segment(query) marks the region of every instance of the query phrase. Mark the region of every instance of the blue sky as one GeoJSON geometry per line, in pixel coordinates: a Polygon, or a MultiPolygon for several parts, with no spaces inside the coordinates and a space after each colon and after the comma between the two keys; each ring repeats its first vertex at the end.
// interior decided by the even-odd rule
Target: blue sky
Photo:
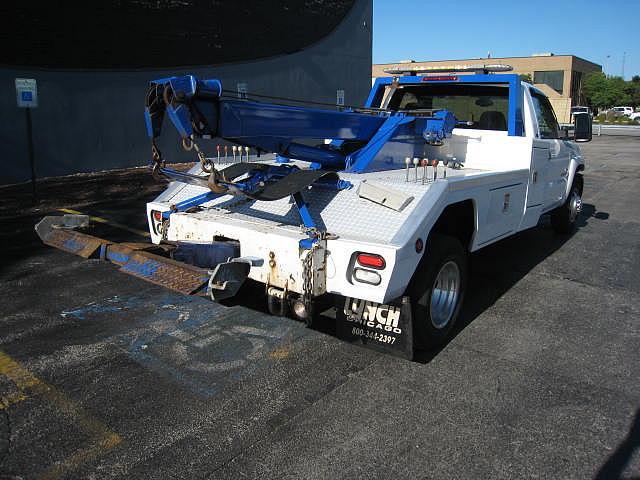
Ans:
{"type": "Polygon", "coordinates": [[[488,51],[494,57],[528,56],[538,52],[552,52],[556,54],[572,54],[601,65],[608,75],[621,76],[624,51],[624,77],[629,80],[632,75],[640,75],[640,0],[555,0],[518,1],[442,0],[437,2],[422,0],[374,0],[373,63],[389,63],[406,59],[423,60],[449,60],[486,57],[488,51]]]}

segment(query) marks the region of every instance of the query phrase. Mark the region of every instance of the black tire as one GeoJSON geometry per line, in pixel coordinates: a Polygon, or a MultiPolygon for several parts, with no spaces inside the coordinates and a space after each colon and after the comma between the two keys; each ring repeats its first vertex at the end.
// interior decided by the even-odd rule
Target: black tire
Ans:
{"type": "Polygon", "coordinates": [[[468,274],[467,259],[466,251],[457,238],[435,233],[429,237],[425,254],[413,276],[408,292],[411,298],[412,307],[414,346],[419,349],[429,350],[441,345],[449,336],[458,318],[466,290],[468,274]],[[457,269],[457,293],[451,301],[438,302],[438,297],[442,300],[451,299],[451,291],[444,296],[434,297],[434,288],[440,274],[440,280],[449,278],[449,285],[456,274],[457,269]],[[447,308],[437,309],[444,304],[447,308]]]}
{"type": "Polygon", "coordinates": [[[564,234],[569,234],[575,229],[576,221],[582,206],[583,178],[581,174],[576,173],[571,189],[564,204],[557,208],[551,212],[551,223],[552,227],[557,233],[564,234]]]}

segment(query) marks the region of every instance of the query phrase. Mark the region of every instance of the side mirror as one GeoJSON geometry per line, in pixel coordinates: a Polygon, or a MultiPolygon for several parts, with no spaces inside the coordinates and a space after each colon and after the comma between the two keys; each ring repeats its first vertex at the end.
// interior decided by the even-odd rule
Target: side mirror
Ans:
{"type": "Polygon", "coordinates": [[[574,137],[575,141],[580,142],[587,142],[592,140],[592,119],[590,115],[584,112],[574,114],[574,137]]]}

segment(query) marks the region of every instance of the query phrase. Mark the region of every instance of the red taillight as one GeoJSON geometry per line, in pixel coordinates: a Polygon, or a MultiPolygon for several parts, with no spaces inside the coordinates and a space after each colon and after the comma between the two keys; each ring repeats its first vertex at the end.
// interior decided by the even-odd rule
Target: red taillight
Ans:
{"type": "Polygon", "coordinates": [[[457,76],[426,76],[422,78],[422,81],[455,81],[459,80],[457,76]]]}
{"type": "Polygon", "coordinates": [[[152,211],[152,215],[155,220],[159,222],[162,221],[162,213],[159,211],[152,211]]]}
{"type": "Polygon", "coordinates": [[[357,257],[357,261],[360,265],[374,268],[379,269],[385,269],[386,263],[383,257],[379,255],[363,253],[359,253],[357,257]]]}

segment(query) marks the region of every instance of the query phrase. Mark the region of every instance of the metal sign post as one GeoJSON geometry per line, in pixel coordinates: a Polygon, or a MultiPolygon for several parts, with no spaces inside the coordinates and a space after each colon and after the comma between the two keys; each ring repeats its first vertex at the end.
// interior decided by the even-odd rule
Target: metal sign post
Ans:
{"type": "Polygon", "coordinates": [[[15,82],[17,98],[17,107],[25,109],[26,120],[27,140],[28,155],[29,159],[31,174],[32,191],[34,202],[36,199],[36,179],[32,129],[31,108],[36,108],[38,104],[37,84],[35,79],[26,79],[16,78],[15,82]]]}
{"type": "Polygon", "coordinates": [[[338,106],[338,110],[343,110],[343,107],[345,103],[345,91],[341,89],[340,89],[336,91],[336,103],[339,107],[338,106]]]}
{"type": "Polygon", "coordinates": [[[240,99],[247,99],[248,87],[247,83],[245,82],[240,82],[242,83],[237,83],[237,97],[240,99]]]}

